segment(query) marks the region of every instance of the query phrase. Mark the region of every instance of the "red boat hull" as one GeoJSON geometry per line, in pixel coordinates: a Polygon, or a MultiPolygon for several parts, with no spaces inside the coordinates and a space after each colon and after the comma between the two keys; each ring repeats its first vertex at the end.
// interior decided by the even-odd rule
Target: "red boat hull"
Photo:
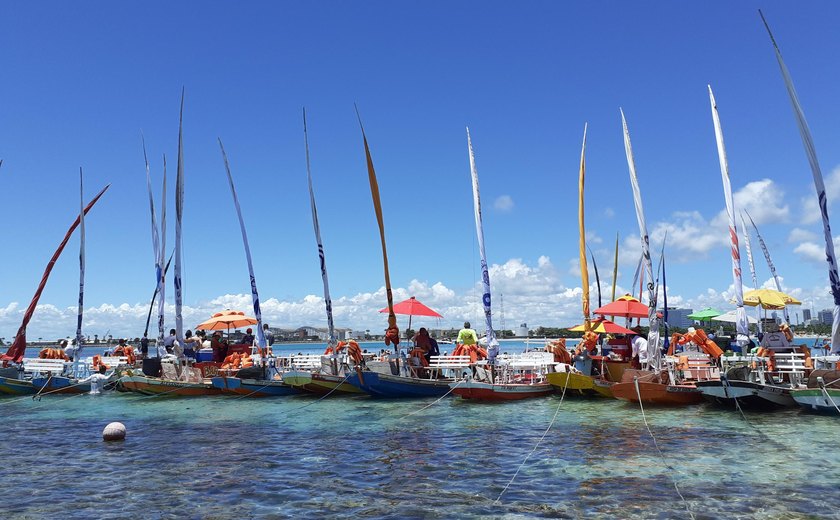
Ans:
{"type": "Polygon", "coordinates": [[[704,399],[701,392],[693,385],[668,385],[657,382],[640,382],[638,384],[638,394],[635,382],[626,382],[614,384],[611,388],[613,396],[618,399],[633,402],[639,402],[640,395],[643,404],[669,405],[686,405],[702,403],[704,399]]]}

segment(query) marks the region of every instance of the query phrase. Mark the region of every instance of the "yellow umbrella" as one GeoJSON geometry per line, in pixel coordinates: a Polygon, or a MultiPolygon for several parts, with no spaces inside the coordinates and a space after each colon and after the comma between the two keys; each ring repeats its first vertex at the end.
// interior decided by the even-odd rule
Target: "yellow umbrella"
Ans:
{"type": "Polygon", "coordinates": [[[257,320],[247,316],[241,311],[235,311],[228,310],[216,313],[211,318],[195,327],[196,329],[205,330],[228,330],[231,328],[237,328],[249,325],[253,325],[257,324],[257,320]]]}
{"type": "MultiPolygon", "coordinates": [[[[781,309],[788,305],[801,305],[801,301],[796,299],[791,296],[776,290],[770,289],[756,289],[745,292],[743,296],[744,305],[751,306],[760,306],[765,309],[781,309]]],[[[731,303],[735,303],[733,299],[731,303]]]]}

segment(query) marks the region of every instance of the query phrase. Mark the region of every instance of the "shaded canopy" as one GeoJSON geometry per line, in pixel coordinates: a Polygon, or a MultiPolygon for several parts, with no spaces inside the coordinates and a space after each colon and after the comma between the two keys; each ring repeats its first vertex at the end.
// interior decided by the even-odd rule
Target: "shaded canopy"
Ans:
{"type": "MultiPolygon", "coordinates": [[[[598,333],[625,334],[636,334],[635,331],[625,328],[605,318],[600,318],[590,322],[590,331],[598,333]]],[[[583,324],[567,329],[571,331],[584,331],[585,329],[584,324],[583,324]]]]}
{"type": "Polygon", "coordinates": [[[592,313],[596,314],[622,317],[627,318],[648,318],[649,308],[638,300],[628,294],[619,298],[614,301],[596,309],[592,313]]]}
{"type": "Polygon", "coordinates": [[[751,306],[760,306],[765,309],[781,309],[788,305],[801,305],[801,301],[777,290],[769,289],[756,289],[745,292],[743,296],[744,305],[751,306]]]}
{"type": "Polygon", "coordinates": [[[227,310],[215,313],[211,318],[195,327],[198,330],[224,330],[257,324],[257,319],[247,316],[241,311],[227,310]]]}
{"type": "Polygon", "coordinates": [[[687,315],[688,320],[689,319],[701,321],[707,321],[719,315],[723,314],[723,312],[719,310],[710,307],[700,311],[687,315]]]}

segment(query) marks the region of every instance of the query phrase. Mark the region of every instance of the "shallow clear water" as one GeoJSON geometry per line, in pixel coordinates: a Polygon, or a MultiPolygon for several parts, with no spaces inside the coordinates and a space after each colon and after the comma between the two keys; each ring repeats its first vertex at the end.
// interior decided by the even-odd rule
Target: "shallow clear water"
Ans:
{"type": "Polygon", "coordinates": [[[3,518],[262,518],[284,517],[501,518],[549,517],[556,518],[687,518],[686,508],[674,488],[674,478],[696,518],[779,518],[836,517],[840,507],[839,418],[812,415],[793,410],[748,414],[749,425],[737,412],[704,406],[646,409],[647,417],[665,459],[656,452],[637,407],[614,400],[552,397],[512,403],[482,404],[447,398],[419,412],[434,399],[391,401],[366,398],[318,398],[305,396],[270,399],[144,397],[132,394],[109,393],[102,396],[47,396],[42,399],[0,397],[0,459],[5,462],[2,480],[6,492],[0,507],[3,518]],[[497,505],[494,501],[545,430],[560,406],[554,425],[497,505]],[[110,421],[124,422],[129,433],[125,442],[103,443],[100,432],[110,421]]]}

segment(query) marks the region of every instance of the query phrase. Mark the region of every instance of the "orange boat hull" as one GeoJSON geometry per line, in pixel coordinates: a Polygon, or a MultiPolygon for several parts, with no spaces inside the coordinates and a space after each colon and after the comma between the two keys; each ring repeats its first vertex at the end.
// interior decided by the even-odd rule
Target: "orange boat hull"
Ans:
{"type": "Polygon", "coordinates": [[[668,385],[656,382],[640,382],[638,384],[638,394],[635,382],[626,382],[614,384],[611,388],[613,396],[618,399],[633,402],[639,402],[640,395],[643,404],[669,405],[686,405],[702,403],[704,399],[701,392],[694,385],[668,385]]]}

